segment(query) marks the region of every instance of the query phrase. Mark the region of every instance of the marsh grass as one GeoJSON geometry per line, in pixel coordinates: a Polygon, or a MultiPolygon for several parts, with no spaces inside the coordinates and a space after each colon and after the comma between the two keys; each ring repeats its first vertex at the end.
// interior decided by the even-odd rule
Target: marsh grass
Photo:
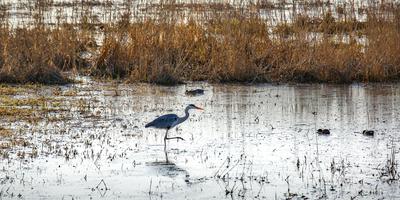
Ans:
{"type": "Polygon", "coordinates": [[[5,128],[0,126],[0,136],[1,138],[10,137],[12,135],[13,135],[11,130],[5,128]]]}
{"type": "Polygon", "coordinates": [[[178,83],[184,80],[238,81],[258,80],[264,78],[258,76],[261,72],[261,62],[258,58],[262,50],[256,48],[261,48],[263,43],[267,44],[269,39],[266,34],[266,24],[258,19],[245,19],[234,18],[215,21],[203,25],[191,20],[188,24],[148,21],[131,24],[121,33],[118,29],[105,39],[104,45],[100,49],[100,55],[96,58],[96,62],[92,69],[93,75],[109,76],[116,78],[127,78],[131,81],[140,81],[163,84],[171,84],[178,83]],[[251,44],[250,40],[259,40],[255,44],[251,44]]]}
{"type": "MultiPolygon", "coordinates": [[[[322,16],[312,17],[305,13],[294,16],[293,23],[281,22],[273,26],[256,14],[231,7],[223,12],[215,12],[199,21],[191,18],[184,24],[179,20],[162,20],[150,19],[140,22],[129,23],[122,29],[115,27],[106,36],[104,44],[100,49],[100,56],[95,58],[96,63],[92,68],[93,73],[114,78],[126,78],[132,82],[136,81],[145,82],[167,84],[190,80],[205,80],[215,82],[324,82],[341,83],[379,81],[395,81],[399,79],[399,56],[400,33],[398,28],[400,22],[398,5],[365,9],[368,18],[364,21],[359,21],[346,9],[341,10],[339,16],[335,16],[331,11],[325,12],[322,16]]],[[[172,11],[173,5],[169,5],[168,9],[172,11]]]]}
{"type": "MultiPolygon", "coordinates": [[[[24,97],[15,97],[14,95],[18,94],[22,95],[34,91],[30,90],[24,90],[24,93],[19,92],[13,93],[6,95],[4,94],[0,95],[0,116],[4,121],[13,122],[20,121],[25,121],[33,123],[43,120],[44,117],[49,120],[49,116],[56,113],[64,113],[71,110],[67,109],[69,103],[78,104],[78,102],[68,102],[61,98],[53,98],[41,96],[24,97]]],[[[52,118],[53,121],[58,120],[63,120],[64,116],[61,115],[56,118],[52,118]]]]}
{"type": "Polygon", "coordinates": [[[5,84],[0,84],[0,94],[3,95],[14,95],[22,91],[22,89],[18,87],[15,87],[9,86],[5,84]]]}
{"type": "Polygon", "coordinates": [[[8,27],[0,29],[0,82],[9,83],[31,83],[54,84],[63,84],[71,82],[62,72],[85,67],[89,64],[81,57],[81,53],[86,50],[88,41],[87,37],[79,34],[72,26],[67,25],[54,29],[47,28],[37,25],[32,28],[24,28],[12,29],[8,27]]]}
{"type": "Polygon", "coordinates": [[[326,82],[341,83],[379,81],[397,81],[400,77],[400,47],[400,5],[391,2],[361,7],[328,4],[319,1],[301,2],[297,6],[302,6],[303,12],[294,12],[290,19],[282,18],[273,26],[273,15],[266,18],[260,12],[275,10],[284,12],[290,4],[259,1],[241,5],[208,2],[200,3],[179,3],[166,1],[160,4],[147,4],[138,11],[131,8],[128,2],[119,18],[107,23],[98,20],[107,16],[98,16],[91,13],[88,5],[102,6],[107,10],[111,10],[112,4],[96,2],[76,3],[69,5],[83,8],[78,21],[68,24],[58,21],[56,26],[51,28],[45,25],[43,13],[54,3],[41,0],[36,9],[43,12],[36,12],[34,27],[13,29],[4,24],[0,30],[0,82],[15,83],[23,83],[36,82],[48,84],[62,84],[70,81],[62,73],[66,71],[75,71],[106,79],[122,79],[131,82],[144,82],[169,85],[179,84],[185,81],[238,82],[326,82]],[[354,16],[359,13],[365,13],[366,19],[361,21],[354,16]],[[319,9],[323,13],[316,15],[311,13],[306,9],[319,9]],[[97,43],[95,37],[101,35],[102,41],[97,43]],[[90,54],[89,59],[83,54],[90,54]]]}
{"type": "Polygon", "coordinates": [[[387,155],[386,165],[385,166],[382,170],[381,175],[381,177],[387,177],[387,181],[394,181],[399,180],[400,177],[398,173],[398,162],[396,158],[396,146],[393,139],[391,139],[390,149],[390,154],[387,155]]]}

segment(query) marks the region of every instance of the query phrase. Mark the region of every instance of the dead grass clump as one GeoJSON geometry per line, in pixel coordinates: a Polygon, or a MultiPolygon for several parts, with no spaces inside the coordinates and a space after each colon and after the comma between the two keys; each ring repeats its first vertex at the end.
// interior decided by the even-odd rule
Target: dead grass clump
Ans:
{"type": "Polygon", "coordinates": [[[252,7],[253,6],[254,6],[259,9],[263,9],[267,10],[268,9],[272,9],[276,8],[276,7],[273,1],[267,0],[257,0],[255,3],[251,2],[250,2],[252,7]]]}
{"type": "MultiPolygon", "coordinates": [[[[204,21],[190,20],[185,23],[174,20],[156,20],[151,19],[129,23],[129,18],[124,18],[114,26],[110,25],[105,31],[105,38],[93,65],[90,70],[91,74],[97,77],[119,79],[128,79],[131,83],[136,81],[168,85],[175,84],[188,80],[206,80],[216,82],[253,82],[276,81],[319,82],[347,83],[355,81],[372,81],[395,80],[399,79],[399,24],[400,18],[396,12],[391,15],[381,15],[375,11],[369,14],[367,22],[360,22],[347,15],[348,10],[343,8],[342,13],[343,17],[336,17],[330,12],[326,12],[323,16],[311,17],[305,14],[298,15],[292,23],[283,22],[274,27],[272,34],[268,32],[267,21],[262,19],[257,15],[232,11],[210,14],[204,21]],[[363,35],[366,39],[365,44],[358,40],[363,35]],[[320,35],[316,37],[311,34],[320,35]]],[[[80,65],[73,61],[68,61],[71,66],[80,65]]],[[[68,48],[83,51],[83,47],[68,48]]],[[[58,65],[57,68],[71,68],[58,65]]],[[[68,55],[75,54],[71,51],[68,55]]]]}
{"type": "MultiPolygon", "coordinates": [[[[124,79],[130,82],[144,82],[171,85],[184,81],[241,82],[288,81],[305,82],[323,82],[346,83],[357,81],[375,81],[398,80],[400,76],[400,38],[400,7],[395,4],[385,4],[381,6],[363,7],[363,13],[368,17],[363,21],[359,21],[355,5],[336,5],[323,1],[298,2],[293,5],[293,16],[281,15],[277,25],[270,26],[276,22],[274,17],[263,9],[276,9],[282,14],[290,7],[288,2],[275,3],[261,0],[250,4],[242,5],[223,3],[181,3],[169,2],[141,5],[140,15],[135,11],[128,9],[117,18],[110,17],[111,23],[100,22],[101,17],[91,13],[90,9],[81,11],[80,16],[73,24],[63,24],[59,21],[54,29],[47,28],[42,22],[43,14],[33,18],[37,21],[32,28],[21,28],[13,31],[5,26],[0,29],[0,82],[20,83],[37,82],[50,84],[65,83],[70,81],[63,76],[63,71],[74,71],[87,72],[96,77],[108,79],[124,79]],[[92,35],[99,34],[104,37],[100,47],[94,41],[92,35]],[[307,8],[317,8],[322,10],[308,14],[307,8]],[[296,15],[298,5],[302,14],[296,15]],[[95,55],[90,59],[86,55],[95,55]]],[[[39,11],[48,5],[49,1],[41,1],[45,4],[37,4],[39,11]]]]}
{"type": "Polygon", "coordinates": [[[17,93],[22,91],[22,89],[18,87],[14,87],[3,84],[0,84],[0,94],[3,95],[13,95],[17,94],[17,93]]]}
{"type": "Polygon", "coordinates": [[[256,17],[244,18],[241,15],[230,18],[222,18],[211,23],[206,29],[215,34],[213,39],[215,40],[211,46],[210,61],[207,73],[210,80],[221,82],[260,82],[268,80],[266,73],[271,64],[272,52],[273,47],[267,31],[267,26],[266,22],[256,17]]]}
{"type": "Polygon", "coordinates": [[[6,150],[10,149],[14,147],[26,147],[32,144],[24,138],[14,138],[12,137],[7,140],[3,141],[0,142],[0,155],[2,157],[7,157],[8,155],[9,154],[5,151],[1,151],[2,150],[6,150]]]}
{"type": "Polygon", "coordinates": [[[273,34],[279,35],[279,37],[283,38],[287,38],[291,36],[295,33],[294,27],[290,24],[286,23],[280,23],[276,25],[273,31],[275,33],[273,34]]]}
{"type": "Polygon", "coordinates": [[[308,51],[303,48],[309,45],[305,44],[294,44],[292,47],[292,53],[289,58],[291,62],[283,73],[281,70],[281,76],[286,80],[298,82],[322,82],[345,83],[349,83],[353,81],[360,81],[360,76],[359,78],[362,57],[359,46],[355,44],[339,44],[329,41],[325,41],[316,44],[312,47],[307,47],[308,51]]]}
{"type": "Polygon", "coordinates": [[[303,1],[299,1],[299,4],[307,7],[308,8],[316,7],[318,8],[326,6],[330,6],[332,3],[330,1],[318,0],[301,0],[303,1]]]}
{"type": "Polygon", "coordinates": [[[51,101],[53,99],[43,97],[31,98],[14,98],[7,96],[0,96],[0,105],[10,107],[20,106],[39,107],[39,106],[43,107],[47,104],[46,103],[51,101]]]}
{"type": "Polygon", "coordinates": [[[399,173],[398,172],[398,162],[396,159],[396,149],[395,147],[393,137],[391,140],[390,148],[389,146],[390,154],[387,155],[387,157],[385,165],[381,170],[380,177],[381,178],[389,182],[398,181],[400,177],[399,173]]]}
{"type": "Polygon", "coordinates": [[[349,19],[344,18],[346,19],[339,20],[334,18],[332,12],[328,12],[321,18],[323,19],[316,19],[313,21],[317,21],[318,27],[317,31],[329,34],[334,34],[351,33],[355,31],[363,31],[365,28],[365,23],[363,22],[357,21],[357,20],[353,18],[349,19]]]}
{"type": "Polygon", "coordinates": [[[338,19],[334,18],[331,12],[327,12],[324,16],[318,17],[311,17],[307,15],[303,14],[297,15],[294,19],[294,23],[288,27],[297,31],[318,32],[329,34],[342,34],[346,33],[347,34],[355,32],[359,32],[362,33],[366,28],[366,23],[358,21],[354,18],[348,19],[338,19]]]}
{"type": "Polygon", "coordinates": [[[14,108],[10,107],[0,107],[0,116],[3,117],[13,117],[24,118],[31,117],[31,115],[35,112],[31,109],[14,108]]]}
{"type": "Polygon", "coordinates": [[[64,24],[56,29],[50,31],[50,37],[49,41],[52,45],[54,52],[51,56],[51,60],[54,65],[59,69],[63,71],[67,70],[87,68],[90,63],[83,56],[84,53],[92,51],[92,48],[96,48],[96,43],[93,38],[91,34],[84,31],[77,31],[72,25],[68,24],[64,24]]]}
{"type": "Polygon", "coordinates": [[[90,73],[95,76],[105,78],[124,78],[127,76],[130,69],[131,61],[130,62],[129,52],[125,51],[127,50],[126,43],[122,41],[118,41],[123,38],[113,38],[118,36],[109,35],[105,40],[98,56],[95,61],[95,64],[91,68],[90,73]]]}
{"type": "Polygon", "coordinates": [[[162,85],[172,85],[181,84],[182,82],[178,77],[172,70],[171,72],[171,68],[167,67],[163,67],[160,71],[151,73],[150,82],[151,83],[162,85]]]}
{"type": "Polygon", "coordinates": [[[207,11],[205,12],[214,11],[221,11],[225,12],[228,10],[232,10],[233,8],[232,4],[220,2],[216,2],[200,3],[202,2],[178,3],[174,2],[172,3],[152,4],[146,5],[146,10],[151,10],[149,9],[157,10],[163,12],[168,12],[175,11],[173,12],[180,11],[197,11],[195,12],[203,11],[201,12],[207,11]]]}
{"type": "Polygon", "coordinates": [[[158,22],[150,20],[145,22],[131,24],[125,32],[119,32],[108,35],[92,70],[92,74],[104,77],[120,78],[129,77],[130,81],[142,81],[152,83],[163,83],[171,84],[186,80],[205,80],[221,82],[236,82],[261,81],[265,80],[263,69],[266,63],[266,56],[270,56],[266,48],[270,43],[268,36],[265,22],[256,18],[244,18],[240,17],[220,18],[216,20],[211,20],[204,24],[192,21],[186,24],[174,22],[158,22]]]}
{"type": "MultiPolygon", "coordinates": [[[[46,34],[43,30],[37,29],[39,30],[17,29],[14,34],[10,31],[7,37],[3,40],[2,57],[3,63],[0,70],[0,82],[21,83],[25,83],[30,82],[36,78],[41,78],[40,73],[45,72],[46,79],[44,83],[51,82],[60,83],[64,83],[66,82],[54,65],[53,66],[48,57],[52,53],[47,41],[46,34]],[[39,36],[43,34],[44,38],[39,36]]],[[[39,83],[44,80],[38,80],[39,83]]]]}
{"type": "Polygon", "coordinates": [[[278,37],[278,42],[274,41],[273,49],[277,62],[278,67],[271,71],[274,80],[283,81],[306,82],[328,82],[341,83],[377,81],[391,81],[398,80],[400,76],[400,56],[400,28],[400,16],[399,12],[380,14],[371,10],[368,19],[364,22],[351,23],[349,20],[345,24],[341,24],[334,17],[327,13],[322,20],[315,19],[305,15],[298,15],[294,24],[284,23],[276,27],[274,32],[278,37]],[[310,32],[317,36],[310,37],[310,32]],[[321,33],[319,35],[313,32],[321,33]]]}
{"type": "Polygon", "coordinates": [[[7,138],[12,136],[13,134],[11,130],[5,128],[0,126],[0,138],[7,138]]]}
{"type": "Polygon", "coordinates": [[[190,59],[187,49],[192,43],[186,40],[182,41],[184,33],[181,31],[186,31],[190,32],[190,30],[183,29],[177,25],[173,25],[165,23],[158,24],[154,21],[147,21],[129,25],[125,31],[121,32],[116,31],[112,33],[106,38],[94,65],[91,71],[93,75],[104,77],[119,78],[129,78],[131,82],[140,81],[152,83],[160,83],[171,84],[180,82],[179,75],[183,69],[183,65],[188,65],[187,59],[190,59]]]}
{"type": "Polygon", "coordinates": [[[372,15],[369,16],[366,33],[366,37],[368,42],[365,49],[365,57],[364,62],[365,68],[364,75],[367,79],[364,81],[381,81],[398,80],[400,76],[400,14],[400,7],[395,14],[395,22],[388,21],[376,16],[372,15]]]}
{"type": "Polygon", "coordinates": [[[86,63],[80,56],[84,48],[82,43],[78,38],[83,39],[77,36],[76,32],[71,28],[66,27],[54,30],[41,27],[36,27],[31,29],[25,28],[15,30],[7,29],[2,29],[0,51],[0,82],[13,83],[32,83],[55,84],[64,84],[70,82],[62,73],[63,70],[77,69],[83,67],[86,63]]]}
{"type": "Polygon", "coordinates": [[[193,20],[187,23],[163,22],[152,20],[128,25],[123,31],[113,30],[106,38],[99,57],[92,69],[92,74],[103,77],[120,78],[127,78],[132,82],[138,81],[161,84],[174,84],[187,80],[206,80],[216,82],[253,82],[276,81],[317,82],[349,83],[355,81],[379,81],[399,78],[399,57],[398,39],[399,31],[393,21],[380,18],[380,23],[370,20],[363,25],[363,30],[368,29],[366,33],[368,44],[362,44],[357,41],[359,29],[353,26],[349,28],[340,28],[337,21],[329,13],[321,20],[311,20],[307,15],[299,16],[297,21],[293,24],[283,23],[275,27],[273,36],[268,32],[266,21],[254,16],[247,16],[237,13],[229,16],[216,15],[204,23],[200,23],[193,20]],[[324,31],[319,39],[311,41],[309,33],[320,29],[324,31]]]}

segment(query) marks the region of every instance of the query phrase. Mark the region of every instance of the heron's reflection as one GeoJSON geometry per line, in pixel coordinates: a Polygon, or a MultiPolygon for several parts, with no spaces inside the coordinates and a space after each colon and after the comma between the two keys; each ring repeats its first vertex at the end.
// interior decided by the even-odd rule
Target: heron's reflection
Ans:
{"type": "Polygon", "coordinates": [[[175,164],[170,161],[168,162],[159,162],[155,161],[157,162],[150,162],[146,163],[146,166],[150,169],[155,171],[159,174],[163,176],[172,177],[170,178],[176,177],[182,175],[187,176],[188,174],[188,173],[185,169],[181,168],[175,164]]]}

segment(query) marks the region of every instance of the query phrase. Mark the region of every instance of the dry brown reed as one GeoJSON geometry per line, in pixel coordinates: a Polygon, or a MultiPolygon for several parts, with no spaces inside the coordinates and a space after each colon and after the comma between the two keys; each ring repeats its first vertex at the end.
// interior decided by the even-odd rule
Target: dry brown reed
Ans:
{"type": "Polygon", "coordinates": [[[87,62],[81,57],[81,53],[87,49],[88,38],[79,34],[71,25],[66,25],[56,29],[45,28],[44,26],[36,26],[32,28],[17,28],[19,29],[4,28],[0,29],[0,82],[15,83],[32,83],[55,84],[63,84],[69,81],[62,73],[64,71],[81,68],[87,65],[87,62]]]}
{"type": "Polygon", "coordinates": [[[103,76],[125,77],[132,81],[142,81],[156,83],[174,83],[187,80],[205,80],[217,82],[262,82],[266,81],[293,82],[321,82],[344,83],[364,81],[394,81],[399,79],[400,55],[399,7],[392,17],[387,19],[387,15],[379,15],[373,10],[369,10],[367,21],[361,22],[354,19],[341,20],[334,18],[330,12],[325,13],[321,18],[312,18],[304,14],[297,16],[293,23],[281,23],[274,27],[272,33],[268,32],[269,27],[267,22],[256,15],[248,15],[238,12],[227,15],[216,15],[202,22],[191,20],[185,24],[178,21],[160,22],[156,20],[147,20],[143,22],[129,24],[123,31],[116,29],[106,37],[105,42],[101,49],[101,53],[93,67],[94,72],[103,76]]]}
{"type": "Polygon", "coordinates": [[[132,81],[140,81],[170,84],[177,83],[183,80],[239,81],[240,82],[252,80],[264,80],[262,58],[265,48],[270,42],[268,36],[265,22],[255,18],[240,19],[236,17],[232,18],[219,18],[204,24],[199,24],[192,20],[186,24],[175,22],[176,23],[157,22],[152,20],[131,24],[122,32],[118,29],[107,36],[93,67],[93,74],[97,75],[123,78],[127,77],[132,81]]]}
{"type": "Polygon", "coordinates": [[[400,77],[400,6],[392,3],[358,8],[327,4],[316,1],[312,4],[298,4],[298,6],[324,9],[321,15],[312,14],[305,10],[299,13],[294,12],[291,19],[280,19],[277,24],[272,23],[271,19],[260,14],[262,10],[285,9],[285,5],[280,5],[264,1],[256,1],[247,5],[240,6],[218,3],[185,3],[149,4],[141,10],[150,14],[140,17],[136,12],[129,9],[118,21],[104,24],[98,22],[97,16],[83,15],[78,24],[63,24],[51,29],[46,27],[40,19],[32,28],[12,29],[7,27],[0,29],[0,82],[28,82],[65,83],[65,78],[61,75],[61,71],[76,69],[87,72],[85,67],[92,61],[88,72],[95,77],[124,79],[133,82],[145,82],[161,84],[174,84],[190,80],[196,81],[203,80],[215,82],[264,82],[268,81],[287,82],[322,82],[345,83],[357,81],[397,81],[400,77]],[[94,33],[104,38],[99,48],[93,40],[94,33]],[[91,59],[83,59],[82,54],[89,51],[96,52],[91,59]],[[361,20],[356,18],[356,13],[366,13],[366,19],[361,20]]]}

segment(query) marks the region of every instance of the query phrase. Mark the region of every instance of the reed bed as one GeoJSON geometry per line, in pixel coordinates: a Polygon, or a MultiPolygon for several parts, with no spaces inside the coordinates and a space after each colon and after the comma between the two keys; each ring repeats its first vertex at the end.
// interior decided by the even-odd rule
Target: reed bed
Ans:
{"type": "MultiPolygon", "coordinates": [[[[55,26],[46,25],[43,15],[36,18],[34,25],[21,28],[11,28],[5,24],[0,30],[0,82],[18,82],[64,83],[69,81],[62,74],[67,70],[107,79],[121,79],[131,82],[145,82],[171,85],[187,81],[236,82],[323,82],[340,83],[382,81],[398,81],[400,76],[400,6],[392,2],[359,7],[336,4],[312,2],[298,4],[303,10],[296,12],[294,5],[261,1],[241,5],[218,3],[177,3],[136,5],[136,11],[127,4],[124,11],[119,17],[107,22],[100,22],[100,17],[87,10],[83,11],[79,20],[71,23],[62,23],[58,21],[55,26]],[[282,12],[289,8],[294,9],[290,17],[281,17],[277,20],[266,13],[278,9],[282,12]],[[315,14],[315,8],[321,12],[315,14]],[[359,19],[360,13],[365,18],[359,19]],[[312,13],[306,9],[314,9],[312,13]]],[[[103,3],[97,2],[96,5],[111,6],[111,2],[103,3]]],[[[81,7],[92,4],[86,2],[81,7]]]]}
{"type": "Polygon", "coordinates": [[[79,33],[70,25],[66,25],[56,29],[50,29],[43,26],[36,26],[32,28],[19,28],[14,30],[7,28],[0,29],[0,37],[1,41],[0,48],[0,82],[11,83],[32,83],[55,84],[64,84],[71,81],[62,72],[80,69],[88,65],[88,62],[81,56],[82,52],[86,51],[90,46],[89,38],[79,33]]]}

